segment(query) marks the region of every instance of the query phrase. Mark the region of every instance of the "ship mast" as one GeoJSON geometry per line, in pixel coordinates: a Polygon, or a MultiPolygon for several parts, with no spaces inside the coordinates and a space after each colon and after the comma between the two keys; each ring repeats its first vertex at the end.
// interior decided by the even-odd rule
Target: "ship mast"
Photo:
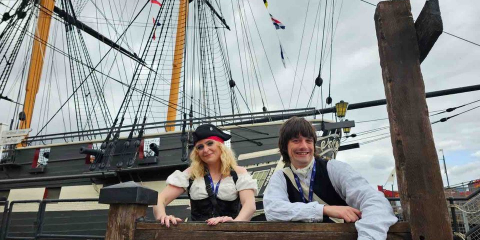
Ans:
{"type": "Polygon", "coordinates": [[[21,118],[20,129],[26,129],[30,128],[35,103],[35,99],[39,88],[45,54],[46,46],[48,39],[51,20],[55,2],[55,0],[40,0],[39,5],[39,13],[32,50],[30,65],[26,87],[23,112],[25,115],[21,118]]]}
{"type": "Polygon", "coordinates": [[[167,118],[167,125],[166,130],[167,132],[175,130],[175,126],[169,126],[170,121],[175,121],[177,112],[178,96],[180,85],[181,69],[182,69],[184,49],[185,45],[186,31],[186,26],[188,14],[188,7],[187,0],[180,0],[179,13],[177,23],[176,42],[175,47],[171,82],[167,118]]]}

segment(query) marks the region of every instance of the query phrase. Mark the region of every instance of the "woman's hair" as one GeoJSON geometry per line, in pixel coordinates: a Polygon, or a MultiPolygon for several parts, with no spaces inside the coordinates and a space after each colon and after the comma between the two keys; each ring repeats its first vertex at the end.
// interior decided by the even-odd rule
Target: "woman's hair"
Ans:
{"type": "Polygon", "coordinates": [[[291,161],[288,152],[288,144],[291,139],[297,137],[302,136],[306,138],[312,138],[314,141],[314,157],[318,157],[318,153],[317,149],[315,145],[317,141],[317,137],[316,130],[312,124],[303,118],[296,117],[294,116],[288,120],[281,126],[279,134],[279,139],[278,146],[284,163],[288,166],[291,161]]]}
{"type": "MultiPolygon", "coordinates": [[[[237,166],[237,164],[234,153],[230,148],[228,148],[223,144],[214,140],[215,144],[214,145],[219,147],[221,153],[220,157],[221,163],[221,173],[224,177],[230,175],[230,170],[237,166]]],[[[195,147],[191,152],[190,157],[191,161],[190,168],[191,171],[190,176],[191,179],[202,178],[204,177],[207,171],[207,167],[205,163],[201,159],[195,147]]]]}

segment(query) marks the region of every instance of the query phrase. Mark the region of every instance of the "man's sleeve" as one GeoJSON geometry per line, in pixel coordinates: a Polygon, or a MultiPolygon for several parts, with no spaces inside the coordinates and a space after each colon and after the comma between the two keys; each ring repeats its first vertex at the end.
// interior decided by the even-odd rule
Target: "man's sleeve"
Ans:
{"type": "Polygon", "coordinates": [[[265,214],[268,221],[294,221],[317,222],[323,221],[323,205],[316,202],[304,203],[299,202],[295,203],[291,203],[288,198],[286,180],[281,170],[277,170],[272,176],[265,191],[263,201],[265,214]]]}
{"type": "Polygon", "coordinates": [[[348,205],[361,211],[362,215],[361,219],[355,223],[358,234],[358,240],[382,240],[386,239],[388,230],[391,225],[395,224],[399,220],[393,215],[393,210],[390,204],[383,194],[373,188],[363,177],[347,164],[336,160],[330,160],[327,166],[329,177],[335,189],[345,200],[348,205]]]}

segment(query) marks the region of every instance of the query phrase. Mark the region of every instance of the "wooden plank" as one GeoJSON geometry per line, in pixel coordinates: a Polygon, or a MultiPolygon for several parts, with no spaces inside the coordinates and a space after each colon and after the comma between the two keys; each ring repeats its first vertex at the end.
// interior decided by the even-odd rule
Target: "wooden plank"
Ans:
{"type": "Polygon", "coordinates": [[[137,231],[135,235],[135,240],[153,240],[176,239],[184,239],[207,240],[217,239],[240,240],[249,239],[247,240],[274,239],[284,240],[291,239],[305,239],[328,240],[334,239],[343,240],[356,240],[357,238],[356,233],[320,233],[322,234],[311,232],[305,233],[297,232],[293,232],[286,234],[279,232],[221,232],[199,231],[174,231],[176,230],[164,231],[144,230],[142,231],[137,231]]]}
{"type": "Polygon", "coordinates": [[[12,130],[2,131],[0,137],[4,138],[7,137],[24,136],[28,134],[32,129],[30,128],[26,129],[22,129],[12,130]]]}
{"type": "MultiPolygon", "coordinates": [[[[249,240],[266,239],[306,239],[329,240],[333,239],[340,240],[355,240],[359,237],[356,232],[323,232],[309,231],[305,232],[299,231],[292,231],[287,234],[284,232],[251,232],[237,231],[233,232],[225,231],[182,231],[172,227],[173,228],[162,230],[137,230],[135,233],[135,240],[139,240],[182,239],[208,240],[215,239],[243,240],[247,239],[249,240]]],[[[387,235],[387,240],[411,240],[410,233],[392,233],[387,235]]]]}
{"type": "Polygon", "coordinates": [[[391,138],[402,207],[405,218],[411,225],[412,239],[425,239],[452,240],[452,231],[449,220],[443,187],[438,158],[434,143],[425,96],[425,89],[419,61],[419,49],[409,1],[392,1],[388,2],[381,2],[376,6],[375,21],[382,73],[387,102],[387,109],[389,117],[391,138]]]}
{"type": "MultiPolygon", "coordinates": [[[[323,130],[332,130],[337,129],[348,128],[355,127],[355,122],[353,121],[343,121],[341,122],[337,122],[333,123],[325,122],[324,124],[324,128],[323,130]]],[[[321,125],[316,125],[320,127],[319,131],[320,130],[322,130],[321,127],[321,125]]]]}
{"type": "MultiPolygon", "coordinates": [[[[356,233],[355,223],[336,224],[334,223],[306,223],[284,222],[232,222],[220,224],[216,226],[210,226],[202,222],[190,222],[188,223],[182,223],[172,226],[170,229],[174,229],[178,231],[206,231],[231,232],[235,231],[240,232],[343,232],[356,233]]],[[[157,222],[138,222],[136,228],[138,230],[165,230],[169,231],[169,229],[164,226],[157,222]]],[[[406,222],[400,222],[390,227],[389,232],[392,233],[406,233],[410,232],[410,225],[406,222]]]]}
{"type": "Polygon", "coordinates": [[[420,14],[415,23],[416,32],[420,54],[420,63],[422,63],[443,31],[443,24],[440,12],[440,9],[438,0],[427,0],[420,14]]]}

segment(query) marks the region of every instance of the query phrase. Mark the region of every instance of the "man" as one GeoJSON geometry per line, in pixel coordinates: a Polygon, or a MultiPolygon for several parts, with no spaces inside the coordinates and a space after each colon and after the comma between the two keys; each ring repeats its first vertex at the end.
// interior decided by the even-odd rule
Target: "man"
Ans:
{"type": "Polygon", "coordinates": [[[315,128],[304,118],[292,117],[281,126],[279,140],[279,148],[285,165],[284,169],[276,171],[271,177],[263,198],[265,214],[268,221],[293,221],[316,222],[338,222],[342,219],[346,222],[354,222],[358,233],[358,240],[386,240],[388,230],[397,220],[387,199],[379,192],[369,185],[369,183],[348,165],[336,160],[326,160],[318,157],[315,146],[317,139],[315,128]]]}

